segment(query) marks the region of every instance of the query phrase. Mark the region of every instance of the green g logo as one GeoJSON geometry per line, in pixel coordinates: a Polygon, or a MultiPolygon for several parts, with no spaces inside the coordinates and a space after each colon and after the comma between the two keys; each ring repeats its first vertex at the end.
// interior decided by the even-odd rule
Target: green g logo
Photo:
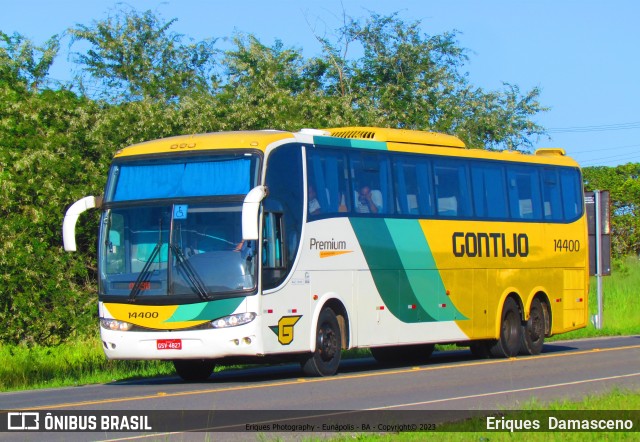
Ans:
{"type": "Polygon", "coordinates": [[[268,326],[278,337],[278,342],[283,345],[288,345],[293,341],[294,337],[294,326],[299,320],[303,316],[299,315],[300,316],[287,316],[281,317],[279,321],[277,326],[268,326]]]}

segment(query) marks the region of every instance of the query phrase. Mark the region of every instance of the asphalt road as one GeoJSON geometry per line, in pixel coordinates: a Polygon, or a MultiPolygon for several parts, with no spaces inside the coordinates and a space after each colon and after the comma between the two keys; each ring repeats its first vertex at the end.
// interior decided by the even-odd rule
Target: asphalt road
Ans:
{"type": "MultiPolygon", "coordinates": [[[[77,387],[6,393],[0,394],[0,408],[4,410],[43,411],[75,410],[79,412],[101,410],[119,411],[148,410],[291,410],[298,412],[324,410],[328,412],[345,410],[494,410],[519,407],[529,401],[543,402],[565,399],[578,399],[591,394],[609,391],[616,387],[640,392],[640,336],[631,336],[556,342],[545,345],[541,356],[483,360],[474,359],[468,350],[436,352],[428,364],[417,366],[382,367],[371,358],[343,361],[337,376],[325,378],[304,378],[298,365],[286,365],[235,370],[215,374],[205,383],[188,384],[175,377],[169,377],[77,387]]],[[[91,440],[113,437],[114,433],[91,433],[91,440]]],[[[27,440],[45,440],[43,433],[30,433],[27,440]]],[[[54,435],[62,436],[69,433],[48,433],[49,438],[54,435]]]]}

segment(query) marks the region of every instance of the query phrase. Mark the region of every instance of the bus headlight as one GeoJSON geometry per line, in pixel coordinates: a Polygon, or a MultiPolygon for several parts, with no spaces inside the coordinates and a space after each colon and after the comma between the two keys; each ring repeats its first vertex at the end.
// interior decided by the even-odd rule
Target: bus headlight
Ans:
{"type": "Polygon", "coordinates": [[[217,319],[211,322],[212,328],[221,328],[232,327],[246,324],[254,320],[257,313],[249,312],[232,315],[217,319]]]}
{"type": "Polygon", "coordinates": [[[127,331],[132,330],[133,324],[126,322],[113,319],[105,318],[100,318],[100,323],[102,327],[109,330],[118,331],[127,331]]]}

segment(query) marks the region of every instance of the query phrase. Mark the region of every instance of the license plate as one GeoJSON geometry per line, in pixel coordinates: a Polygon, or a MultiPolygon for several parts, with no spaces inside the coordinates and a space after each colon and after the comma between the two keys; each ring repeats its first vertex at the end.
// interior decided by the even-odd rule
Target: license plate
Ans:
{"type": "Polygon", "coordinates": [[[181,339],[158,339],[157,342],[157,349],[160,350],[181,350],[182,348],[182,343],[181,339]]]}

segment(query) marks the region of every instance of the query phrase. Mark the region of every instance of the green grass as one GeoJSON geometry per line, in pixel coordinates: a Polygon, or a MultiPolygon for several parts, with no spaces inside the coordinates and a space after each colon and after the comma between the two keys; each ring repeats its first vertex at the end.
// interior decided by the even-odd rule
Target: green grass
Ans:
{"type": "Polygon", "coordinates": [[[163,375],[173,373],[173,366],[169,363],[157,361],[110,361],[106,359],[102,350],[100,340],[96,337],[81,339],[54,347],[46,347],[0,346],[0,360],[4,361],[0,366],[0,391],[82,385],[94,383],[102,383],[125,379],[163,375]]]}
{"type": "MultiPolygon", "coordinates": [[[[95,337],[81,338],[56,347],[35,347],[0,345],[0,358],[3,362],[0,366],[0,391],[80,385],[173,374],[173,367],[171,363],[158,361],[108,361],[104,356],[99,338],[95,337]]],[[[586,328],[553,337],[552,339],[571,339],[587,337],[640,334],[640,297],[636,295],[640,286],[640,261],[636,258],[629,258],[616,265],[612,276],[603,278],[604,307],[603,330],[597,330],[590,323],[586,328]]],[[[595,278],[592,278],[589,303],[590,315],[597,312],[595,278]]],[[[344,355],[348,358],[369,357],[369,350],[353,350],[344,355]]],[[[439,347],[440,351],[455,348],[455,346],[439,347]]],[[[226,367],[216,367],[217,372],[226,367]]]]}

